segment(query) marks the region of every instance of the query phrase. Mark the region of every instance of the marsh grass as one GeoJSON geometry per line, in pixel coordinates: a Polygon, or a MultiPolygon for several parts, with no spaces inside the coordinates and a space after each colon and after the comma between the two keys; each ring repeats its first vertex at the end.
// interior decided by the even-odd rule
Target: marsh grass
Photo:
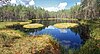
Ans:
{"type": "Polygon", "coordinates": [[[22,32],[14,30],[8,29],[4,29],[0,30],[0,46],[3,47],[3,46],[6,47],[10,47],[14,41],[14,40],[24,37],[25,34],[22,32]]]}
{"type": "MultiPolygon", "coordinates": [[[[0,37],[3,38],[4,38],[4,36],[10,38],[18,37],[22,37],[26,35],[25,33],[21,32],[18,30],[5,29],[1,29],[3,30],[0,30],[0,37]]],[[[5,38],[5,39],[6,39],[7,38],[5,38]]]]}
{"type": "Polygon", "coordinates": [[[79,25],[76,23],[58,23],[53,25],[56,27],[59,28],[68,28],[77,27],[79,25]]]}
{"type": "Polygon", "coordinates": [[[32,22],[20,22],[17,24],[23,25],[30,24],[32,22]]]}
{"type": "Polygon", "coordinates": [[[25,37],[15,40],[14,39],[14,43],[11,43],[11,46],[6,48],[7,47],[0,47],[0,54],[8,54],[6,53],[11,54],[50,54],[48,53],[53,54],[57,54],[55,53],[60,54],[59,45],[54,41],[53,40],[51,36],[47,35],[42,35],[33,37],[32,36],[30,37],[25,37]]]}
{"type": "Polygon", "coordinates": [[[30,23],[32,22],[0,22],[0,29],[6,28],[8,26],[19,25],[25,25],[30,23]]]}
{"type": "Polygon", "coordinates": [[[23,26],[25,28],[39,28],[44,26],[44,25],[36,23],[32,24],[28,24],[23,26]]]}
{"type": "Polygon", "coordinates": [[[17,22],[0,22],[0,28],[6,28],[7,25],[11,25],[19,23],[17,22]]]}

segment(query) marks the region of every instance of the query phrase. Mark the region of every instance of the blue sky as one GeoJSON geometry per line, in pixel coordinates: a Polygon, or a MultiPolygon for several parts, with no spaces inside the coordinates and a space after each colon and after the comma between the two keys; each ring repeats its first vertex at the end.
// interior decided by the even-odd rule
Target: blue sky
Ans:
{"type": "Polygon", "coordinates": [[[64,9],[68,9],[73,6],[77,3],[78,4],[80,4],[80,0],[34,0],[36,6],[42,7],[47,10],[52,11],[56,11],[64,9]]]}
{"type": "Polygon", "coordinates": [[[27,6],[31,6],[29,5],[34,6],[35,6],[43,8],[46,10],[51,11],[56,11],[64,9],[68,9],[73,6],[77,3],[78,4],[80,4],[80,0],[11,0],[10,3],[13,4],[21,4],[27,6]]]}
{"type": "Polygon", "coordinates": [[[80,2],[80,0],[34,0],[36,6],[45,7],[55,7],[59,5],[61,3],[62,3],[66,2],[67,4],[66,8],[70,8],[72,6],[76,3],[80,2]]]}

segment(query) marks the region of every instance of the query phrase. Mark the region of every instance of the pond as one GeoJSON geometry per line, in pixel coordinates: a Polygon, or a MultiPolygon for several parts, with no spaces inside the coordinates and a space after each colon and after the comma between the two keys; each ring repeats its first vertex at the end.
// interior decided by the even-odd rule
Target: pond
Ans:
{"type": "MultiPolygon", "coordinates": [[[[83,38],[82,40],[80,36],[78,32],[77,34],[77,32],[72,29],[74,28],[70,28],[62,29],[54,27],[53,25],[57,23],[68,23],[66,22],[74,23],[72,22],[77,23],[79,23],[77,21],[65,20],[35,20],[31,23],[39,23],[44,25],[44,27],[43,28],[33,29],[28,29],[30,30],[25,29],[26,31],[25,32],[29,34],[31,36],[36,36],[44,34],[50,35],[51,36],[59,42],[57,43],[61,43],[59,44],[63,46],[67,49],[70,48],[74,48],[74,49],[78,48],[82,45],[83,41],[83,38]]],[[[21,28],[22,32],[24,29],[21,28]]],[[[21,29],[19,28],[18,28],[16,29],[21,29]]]]}
{"type": "Polygon", "coordinates": [[[48,26],[41,30],[37,30],[34,32],[29,32],[30,35],[39,35],[46,34],[51,35],[54,39],[58,39],[57,40],[60,44],[61,45],[65,47],[66,49],[71,48],[75,48],[75,49],[80,47],[82,43],[83,40],[81,39],[79,34],[75,32],[70,29],[60,29],[55,27],[51,25],[48,26]]]}

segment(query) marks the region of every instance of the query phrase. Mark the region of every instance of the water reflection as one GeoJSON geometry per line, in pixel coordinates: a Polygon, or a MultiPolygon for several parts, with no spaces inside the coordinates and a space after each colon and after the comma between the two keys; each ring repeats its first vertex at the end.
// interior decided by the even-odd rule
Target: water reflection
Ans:
{"type": "Polygon", "coordinates": [[[45,28],[46,29],[57,29],[57,28],[51,25],[45,28]]]}
{"type": "Polygon", "coordinates": [[[65,22],[74,23],[78,23],[78,21],[76,20],[64,20],[59,19],[55,20],[32,20],[32,23],[39,23],[45,25],[46,27],[50,25],[53,25],[57,23],[67,23],[65,22]]]}
{"type": "Polygon", "coordinates": [[[77,32],[77,34],[71,31],[71,29],[60,29],[50,25],[51,26],[46,27],[43,29],[39,31],[29,33],[32,35],[36,35],[49,34],[50,35],[59,41],[59,43],[67,48],[76,48],[80,47],[82,40],[79,35],[77,32]]]}
{"type": "Polygon", "coordinates": [[[67,33],[67,30],[65,29],[60,29],[58,30],[62,33],[67,33]]]}

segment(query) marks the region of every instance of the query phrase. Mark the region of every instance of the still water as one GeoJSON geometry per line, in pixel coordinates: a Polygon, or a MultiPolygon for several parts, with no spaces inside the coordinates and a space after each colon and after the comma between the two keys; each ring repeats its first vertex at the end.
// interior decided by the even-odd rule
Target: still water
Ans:
{"type": "Polygon", "coordinates": [[[79,48],[81,46],[82,40],[83,39],[81,39],[79,34],[75,32],[70,29],[60,29],[55,27],[51,25],[48,26],[41,30],[38,30],[34,32],[29,32],[30,35],[37,35],[48,34],[52,36],[53,37],[55,38],[53,39],[57,39],[57,40],[60,44],[61,45],[65,47],[66,49],[71,48],[79,48]]]}

